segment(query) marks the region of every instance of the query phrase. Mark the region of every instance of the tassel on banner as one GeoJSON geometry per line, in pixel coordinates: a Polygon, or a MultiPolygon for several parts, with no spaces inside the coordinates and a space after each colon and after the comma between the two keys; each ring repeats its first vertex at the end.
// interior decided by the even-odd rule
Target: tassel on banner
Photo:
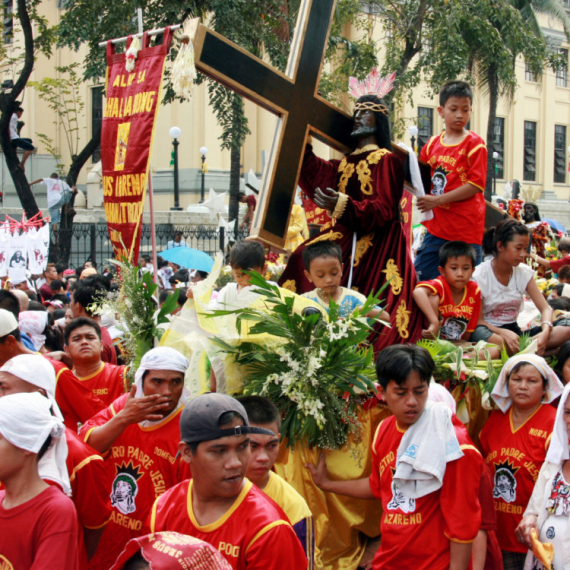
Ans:
{"type": "Polygon", "coordinates": [[[191,36],[191,28],[195,26],[195,22],[187,18],[183,25],[183,31],[179,38],[181,46],[172,68],[172,86],[176,95],[184,99],[191,99],[193,90],[194,82],[197,76],[195,64],[194,51],[193,45],[190,40],[191,36]]]}

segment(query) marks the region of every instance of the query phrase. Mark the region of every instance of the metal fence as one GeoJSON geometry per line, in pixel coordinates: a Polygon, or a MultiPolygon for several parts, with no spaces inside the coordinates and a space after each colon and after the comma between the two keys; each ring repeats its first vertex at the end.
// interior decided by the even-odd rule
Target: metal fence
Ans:
{"type": "MultiPolygon", "coordinates": [[[[74,224],[71,230],[60,229],[60,240],[63,240],[63,232],[71,232],[71,253],[69,263],[69,268],[80,269],[86,261],[90,261],[99,269],[106,265],[108,260],[114,257],[113,249],[106,224],[74,224]]],[[[167,224],[157,224],[155,228],[157,251],[160,255],[161,251],[173,246],[174,237],[178,232],[182,233],[183,245],[203,251],[212,256],[216,255],[219,251],[225,251],[228,243],[236,240],[236,233],[232,230],[222,228],[198,226],[182,226],[167,224]]],[[[151,224],[143,224],[140,247],[140,254],[152,254],[151,224]]],[[[237,230],[237,241],[248,236],[247,230],[237,230]]]]}

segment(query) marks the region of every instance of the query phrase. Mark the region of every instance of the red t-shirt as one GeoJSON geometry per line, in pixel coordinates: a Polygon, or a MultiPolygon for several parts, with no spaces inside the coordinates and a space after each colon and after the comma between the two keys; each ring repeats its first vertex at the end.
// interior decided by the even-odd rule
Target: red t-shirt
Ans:
{"type": "MultiPolygon", "coordinates": [[[[190,476],[188,465],[181,458],[176,458],[180,436],[179,421],[182,407],[161,422],[147,427],[136,424],[129,425],[115,441],[105,457],[105,461],[108,477],[106,493],[111,499],[111,518],[105,528],[96,555],[90,560],[89,568],[96,570],[108,569],[112,565],[129,539],[142,535],[143,525],[155,499],[174,485],[190,476]]],[[[124,408],[128,395],[125,394],[81,427],[80,435],[87,443],[92,430],[106,423],[124,408]]]]}
{"type": "Polygon", "coordinates": [[[285,567],[297,570],[307,569],[308,562],[301,544],[282,509],[254,485],[246,479],[242,490],[229,510],[217,521],[205,526],[199,526],[193,511],[192,494],[193,481],[187,480],[173,487],[155,502],[150,517],[150,532],[174,531],[201,539],[210,544],[223,554],[234,570],[280,570],[285,567]]]}
{"type": "Polygon", "coordinates": [[[493,494],[498,526],[497,534],[502,551],[527,552],[528,548],[517,540],[515,530],[521,520],[531,495],[541,467],[545,459],[553,428],[556,414],[556,409],[549,405],[541,405],[535,413],[521,426],[515,430],[512,423],[512,406],[506,414],[498,410],[493,411],[482,430],[480,437],[480,443],[484,458],[493,471],[494,479],[494,487],[493,494]]]}
{"type": "Polygon", "coordinates": [[[420,159],[431,166],[432,182],[431,195],[440,195],[456,189],[467,183],[474,185],[481,191],[469,199],[444,205],[433,209],[434,216],[431,220],[422,222],[430,234],[446,240],[461,240],[471,244],[482,244],[486,208],[483,193],[485,188],[487,171],[487,149],[482,138],[471,130],[461,143],[454,145],[447,145],[442,142],[443,134],[431,137],[422,149],[420,159]]]}
{"type": "Polygon", "coordinates": [[[396,419],[393,415],[378,426],[372,445],[372,471],[370,477],[370,486],[373,493],[381,502],[383,510],[381,525],[382,543],[373,560],[373,570],[400,570],[404,568],[418,570],[448,570],[450,562],[450,541],[466,543],[474,540],[481,527],[481,509],[478,496],[483,465],[479,453],[472,443],[464,429],[454,426],[457,437],[464,456],[447,464],[441,489],[418,499],[411,499],[402,494],[393,484],[397,453],[404,431],[397,426],[396,419]]]}
{"type": "Polygon", "coordinates": [[[255,196],[252,194],[251,194],[246,197],[246,202],[248,206],[248,208],[251,207],[253,211],[255,210],[257,202],[255,196]]]}
{"type": "Polygon", "coordinates": [[[105,408],[105,404],[98,398],[94,396],[93,391],[79,381],[64,363],[46,357],[55,369],[56,375],[56,389],[55,398],[59,408],[63,416],[66,427],[77,433],[77,423],[83,423],[105,408]]]}
{"type": "Polygon", "coordinates": [[[440,336],[445,339],[452,341],[460,340],[466,332],[473,332],[477,325],[481,304],[481,296],[480,289],[476,282],[470,280],[464,290],[464,296],[458,305],[454,304],[451,291],[448,282],[441,276],[433,280],[418,283],[417,287],[423,287],[428,288],[431,292],[439,297],[439,314],[444,319],[440,330],[440,336]]]}
{"type": "Polygon", "coordinates": [[[550,264],[551,268],[554,273],[558,273],[563,266],[566,265],[570,265],[570,255],[569,255],[557,260],[551,260],[550,264]]]}
{"type": "Polygon", "coordinates": [[[78,524],[76,511],[72,501],[57,488],[51,486],[34,498],[12,509],[5,509],[3,505],[5,490],[0,491],[0,567],[12,570],[52,570],[57,569],[78,570],[78,524]]]}
{"type": "Polygon", "coordinates": [[[128,391],[128,385],[126,377],[127,367],[114,365],[102,362],[98,371],[90,376],[82,377],[75,376],[81,383],[91,391],[93,396],[101,401],[105,407],[110,406],[115,400],[128,391]]]}

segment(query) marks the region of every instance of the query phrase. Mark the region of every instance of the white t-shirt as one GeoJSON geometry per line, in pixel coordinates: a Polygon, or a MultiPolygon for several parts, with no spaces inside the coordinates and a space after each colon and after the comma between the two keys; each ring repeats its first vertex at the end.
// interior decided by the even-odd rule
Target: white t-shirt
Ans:
{"type": "Polygon", "coordinates": [[[18,117],[16,113],[11,114],[10,123],[10,136],[11,140],[17,139],[20,138],[18,134],[17,129],[18,117]]]}
{"type": "MultiPolygon", "coordinates": [[[[248,286],[243,288],[238,293],[238,283],[229,283],[221,289],[216,299],[211,301],[209,305],[209,309],[214,310],[239,310],[247,307],[263,296],[256,291],[256,286],[248,286]]],[[[271,281],[268,281],[269,284],[276,286],[278,285],[271,281]]]]}
{"type": "Polygon", "coordinates": [[[62,180],[53,178],[43,178],[42,181],[46,185],[47,189],[47,200],[48,208],[50,208],[59,202],[62,196],[63,190],[71,192],[70,188],[66,182],[62,180]]]}
{"type": "Polygon", "coordinates": [[[522,263],[513,268],[512,275],[507,286],[502,285],[497,279],[492,268],[492,259],[480,264],[474,271],[473,278],[480,287],[484,320],[495,327],[516,322],[523,300],[523,295],[529,282],[534,277],[534,270],[522,263]]]}

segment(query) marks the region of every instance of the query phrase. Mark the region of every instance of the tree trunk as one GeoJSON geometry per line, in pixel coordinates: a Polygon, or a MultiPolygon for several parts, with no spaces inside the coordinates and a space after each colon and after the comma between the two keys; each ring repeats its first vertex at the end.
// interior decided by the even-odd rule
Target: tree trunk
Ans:
{"type": "MultiPolygon", "coordinates": [[[[50,262],[59,263],[68,267],[71,251],[73,222],[76,213],[74,207],[75,196],[73,196],[68,204],[65,205],[63,209],[58,233],[59,237],[58,243],[52,245],[49,256],[50,262]]],[[[79,154],[73,158],[66,180],[71,188],[75,185],[80,172],[100,143],[101,137],[101,125],[99,125],[93,133],[92,137],[79,154]]]]}
{"type": "Polygon", "coordinates": [[[489,111],[488,120],[486,141],[488,153],[487,172],[485,191],[485,199],[490,202],[493,193],[494,169],[495,166],[493,158],[494,146],[494,130],[496,114],[498,102],[498,81],[496,64],[490,64],[487,72],[489,95],[489,111]]]}
{"type": "Polygon", "coordinates": [[[31,74],[34,63],[34,46],[33,31],[26,4],[26,0],[18,0],[17,4],[18,14],[24,37],[24,44],[25,50],[23,67],[11,91],[0,96],[0,144],[6,158],[6,162],[23,209],[29,219],[37,214],[39,210],[25,174],[19,166],[19,161],[16,151],[12,146],[9,131],[10,119],[13,113],[14,103],[25,87],[31,74]]]}
{"type": "Polygon", "coordinates": [[[232,147],[230,153],[231,158],[230,167],[230,182],[229,191],[230,195],[229,210],[229,221],[237,220],[239,215],[239,208],[238,195],[240,187],[240,167],[241,149],[238,147],[232,147]]]}

